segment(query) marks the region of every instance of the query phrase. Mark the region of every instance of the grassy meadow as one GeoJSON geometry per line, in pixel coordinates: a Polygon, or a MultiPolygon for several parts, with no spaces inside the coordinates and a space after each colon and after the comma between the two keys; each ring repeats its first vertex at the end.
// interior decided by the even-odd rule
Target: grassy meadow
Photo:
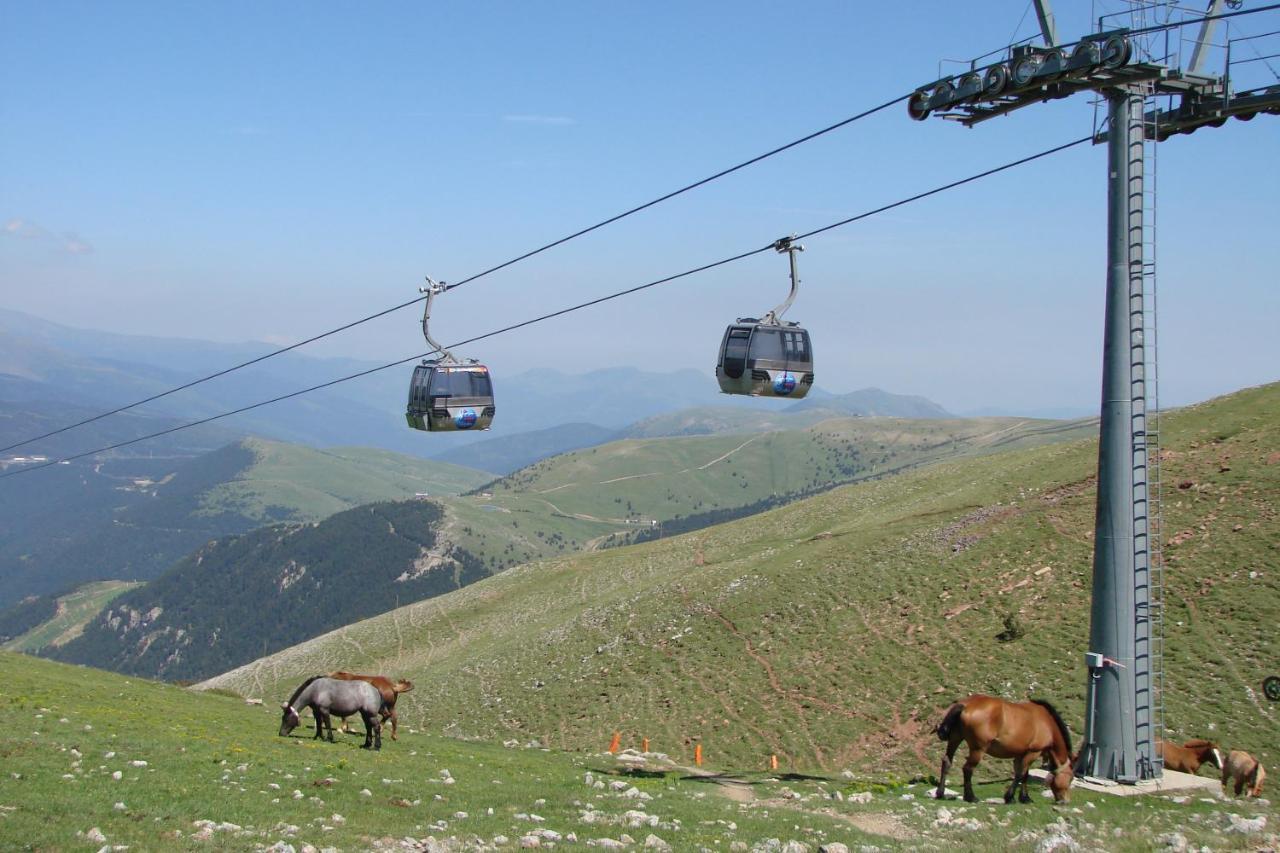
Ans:
{"type": "MultiPolygon", "coordinates": [[[[754,773],[714,776],[657,755],[625,763],[600,752],[564,753],[515,743],[473,742],[406,730],[376,753],[358,748],[364,736],[339,736],[335,745],[312,740],[308,728],[278,737],[279,708],[249,705],[238,699],[0,652],[0,710],[7,724],[0,734],[0,848],[7,850],[284,850],[463,850],[502,850],[532,847],[640,847],[679,850],[811,850],[838,842],[852,849],[914,849],[1035,850],[1072,842],[1096,849],[1127,851],[1181,843],[1228,851],[1276,844],[1274,808],[1260,801],[1225,801],[1212,797],[1159,797],[1125,800],[1077,791],[1065,807],[1037,796],[1033,805],[939,803],[927,798],[925,781],[850,779],[838,774],[797,775],[754,773]]],[[[979,769],[979,797],[999,797],[1007,761],[979,769]]]]}
{"type": "MultiPolygon", "coordinates": [[[[523,565],[443,597],[410,605],[295,646],[206,682],[247,696],[278,697],[303,676],[340,667],[410,678],[432,690],[407,696],[401,716],[426,731],[472,738],[534,740],[562,750],[595,750],[616,730],[688,764],[700,744],[711,767],[757,769],[773,753],[784,770],[900,780],[935,771],[939,748],[931,732],[950,700],[973,692],[1053,700],[1078,736],[1083,728],[1094,503],[1095,441],[1079,441],[936,464],[891,478],[851,485],[774,511],[667,540],[523,565]],[[1009,619],[1021,635],[1003,642],[1009,619]]],[[[1277,709],[1259,695],[1262,678],[1276,669],[1275,625],[1280,614],[1280,455],[1280,384],[1245,391],[1172,414],[1165,419],[1167,728],[1174,740],[1205,736],[1274,764],[1278,751],[1277,709]]]]}

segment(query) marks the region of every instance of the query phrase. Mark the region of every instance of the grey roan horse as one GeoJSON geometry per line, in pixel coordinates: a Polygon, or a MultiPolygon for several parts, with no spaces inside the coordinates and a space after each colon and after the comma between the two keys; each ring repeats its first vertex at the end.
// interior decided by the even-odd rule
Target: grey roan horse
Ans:
{"type": "Polygon", "coordinates": [[[286,736],[300,724],[299,709],[310,707],[316,721],[315,738],[324,738],[323,730],[327,729],[329,742],[334,742],[330,713],[346,716],[359,712],[366,728],[366,737],[363,748],[381,749],[381,722],[379,713],[383,703],[382,695],[376,687],[364,681],[346,681],[313,675],[300,685],[288,702],[282,704],[282,717],[279,735],[286,736]]]}

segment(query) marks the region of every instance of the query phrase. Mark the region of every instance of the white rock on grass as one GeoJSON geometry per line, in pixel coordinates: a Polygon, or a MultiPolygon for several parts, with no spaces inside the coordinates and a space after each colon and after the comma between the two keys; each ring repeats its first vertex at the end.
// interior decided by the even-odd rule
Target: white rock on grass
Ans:
{"type": "Polygon", "coordinates": [[[846,798],[846,802],[863,804],[872,802],[873,797],[872,793],[869,791],[865,791],[849,794],[846,798]]]}
{"type": "Polygon", "coordinates": [[[111,777],[113,780],[120,781],[123,777],[123,773],[118,770],[111,773],[111,777]]]}
{"type": "Polygon", "coordinates": [[[1185,853],[1188,849],[1189,843],[1186,837],[1180,832],[1170,832],[1158,836],[1155,840],[1157,846],[1173,851],[1173,853],[1185,853]]]}
{"type": "Polygon", "coordinates": [[[636,810],[629,810],[623,814],[623,821],[631,828],[638,828],[642,826],[656,827],[659,823],[659,819],[657,815],[650,815],[645,812],[636,810]]]}
{"type": "Polygon", "coordinates": [[[1042,839],[1039,843],[1036,848],[1037,853],[1055,853],[1055,851],[1076,851],[1080,849],[1079,844],[1069,835],[1065,833],[1056,833],[1042,839]]]}
{"type": "Polygon", "coordinates": [[[541,840],[538,836],[532,835],[527,835],[520,838],[520,848],[541,848],[541,840]]]}
{"type": "Polygon", "coordinates": [[[1233,833],[1250,834],[1260,832],[1265,828],[1267,820],[1265,814],[1252,819],[1244,818],[1236,814],[1228,814],[1229,822],[1228,831],[1233,833]]]}
{"type": "Polygon", "coordinates": [[[844,843],[838,842],[831,842],[819,846],[819,853],[849,853],[849,848],[844,843]]]}
{"type": "Polygon", "coordinates": [[[134,760],[130,762],[131,766],[139,768],[148,766],[148,762],[144,760],[134,760]]]}
{"type": "Polygon", "coordinates": [[[102,832],[99,827],[94,827],[84,833],[84,837],[91,842],[100,844],[106,842],[106,837],[102,832]]]}
{"type": "Polygon", "coordinates": [[[358,793],[362,797],[372,797],[372,792],[368,788],[364,788],[358,793]]]}
{"type": "Polygon", "coordinates": [[[644,848],[662,851],[669,851],[672,849],[671,845],[659,837],[653,834],[648,834],[643,844],[644,848]]]}
{"type": "Polygon", "coordinates": [[[117,811],[123,811],[127,810],[127,805],[123,802],[117,802],[113,805],[113,809],[117,811]]]}

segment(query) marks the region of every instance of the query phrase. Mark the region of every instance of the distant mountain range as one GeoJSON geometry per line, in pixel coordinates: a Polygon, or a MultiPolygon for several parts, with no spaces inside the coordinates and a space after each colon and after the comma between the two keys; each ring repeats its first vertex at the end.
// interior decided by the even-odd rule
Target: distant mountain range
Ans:
{"type": "MultiPolygon", "coordinates": [[[[657,374],[633,368],[607,368],[576,375],[538,367],[517,375],[495,377],[498,413],[491,432],[424,435],[407,429],[402,416],[407,378],[405,371],[386,371],[218,421],[216,427],[225,441],[248,434],[314,446],[369,446],[440,459],[503,474],[539,458],[607,440],[637,422],[676,412],[721,412],[714,417],[733,419],[725,410],[738,410],[747,424],[783,414],[821,409],[840,416],[946,417],[946,412],[928,401],[869,389],[838,396],[816,389],[798,404],[721,395],[712,377],[692,369],[657,374]]],[[[276,350],[263,343],[226,344],[195,340],[124,335],[68,327],[19,312],[0,310],[0,400],[42,413],[38,423],[0,425],[0,433],[16,440],[143,398],[276,350]]],[[[166,417],[184,421],[206,417],[378,366],[353,359],[315,358],[296,350],[161,399],[131,412],[135,415],[166,417]]],[[[88,450],[110,443],[118,428],[114,417],[16,451],[57,455],[88,450]]],[[[124,452],[146,454],[150,444],[124,452]]]]}

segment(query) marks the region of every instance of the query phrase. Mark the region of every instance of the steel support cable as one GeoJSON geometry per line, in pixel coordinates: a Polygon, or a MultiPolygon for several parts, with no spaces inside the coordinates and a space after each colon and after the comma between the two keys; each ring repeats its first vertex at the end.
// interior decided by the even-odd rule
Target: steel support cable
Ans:
{"type": "MultiPolygon", "coordinates": [[[[427,357],[439,350],[415,355],[232,410],[117,443],[0,474],[1,479],[125,447],[303,395],[427,357]]],[[[490,338],[619,298],[774,250],[775,242],[671,275],[513,324],[451,344],[447,348],[463,346],[490,338]]],[[[1090,141],[1094,138],[1090,135],[1001,165],[799,235],[798,239],[805,239],[916,201],[1043,158],[1090,141]]]]}
{"type": "MultiPolygon", "coordinates": [[[[446,292],[506,268],[664,202],[834,131],[907,100],[912,93],[907,93],[830,125],[608,218],[449,285],[446,292]]],[[[154,401],[302,347],[421,302],[426,296],[421,296],[257,357],[207,375],[137,401],[22,441],[0,448],[1,453],[65,432],[154,401]]]]}

